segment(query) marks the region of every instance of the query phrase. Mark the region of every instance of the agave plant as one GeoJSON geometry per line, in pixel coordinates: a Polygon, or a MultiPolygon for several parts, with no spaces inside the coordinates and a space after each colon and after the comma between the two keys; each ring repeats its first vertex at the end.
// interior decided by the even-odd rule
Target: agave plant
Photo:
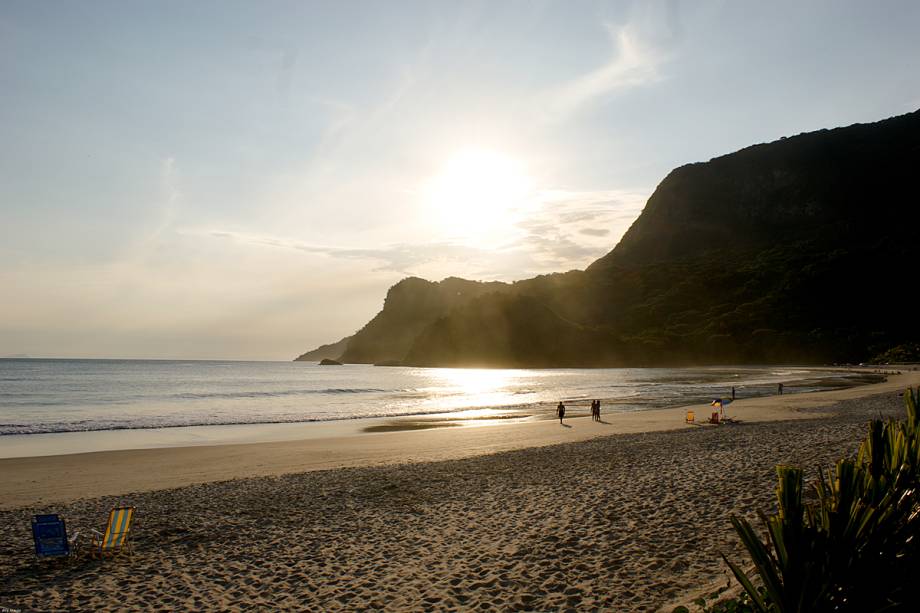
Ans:
{"type": "Polygon", "coordinates": [[[763,541],[748,521],[732,516],[732,523],[750,556],[763,587],[760,592],[739,565],[723,557],[759,611],[787,613],[813,611],[869,611],[896,610],[915,605],[920,593],[915,581],[920,566],[920,424],[917,392],[906,390],[907,422],[873,420],[855,458],[837,461],[832,478],[821,470],[815,485],[816,503],[803,503],[803,471],[797,467],[777,466],[778,482],[777,491],[778,513],[772,516],[759,515],[768,537],[763,541]]]}

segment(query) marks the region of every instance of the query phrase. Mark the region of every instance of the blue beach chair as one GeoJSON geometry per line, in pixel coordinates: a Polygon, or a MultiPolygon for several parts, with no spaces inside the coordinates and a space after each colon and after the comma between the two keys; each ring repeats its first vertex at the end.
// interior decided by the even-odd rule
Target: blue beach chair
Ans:
{"type": "Polygon", "coordinates": [[[34,515],[32,521],[32,531],[36,555],[40,558],[65,558],[71,555],[78,535],[76,534],[68,540],[65,521],[56,514],[34,515]]]}

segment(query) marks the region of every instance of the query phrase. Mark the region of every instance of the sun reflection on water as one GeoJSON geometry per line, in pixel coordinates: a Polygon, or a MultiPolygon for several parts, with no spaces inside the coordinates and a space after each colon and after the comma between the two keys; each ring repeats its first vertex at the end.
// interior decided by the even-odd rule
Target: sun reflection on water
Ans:
{"type": "Polygon", "coordinates": [[[479,369],[435,369],[433,374],[442,379],[445,384],[463,389],[464,393],[473,394],[489,393],[506,389],[515,378],[515,371],[511,370],[479,369]]]}
{"type": "MultiPolygon", "coordinates": [[[[524,375],[524,371],[514,370],[480,369],[446,369],[432,369],[428,371],[432,391],[438,391],[436,401],[440,409],[445,410],[464,407],[469,407],[478,412],[486,411],[491,407],[506,407],[527,402],[527,393],[522,394],[516,383],[524,375]]],[[[464,411],[465,415],[470,416],[470,411],[464,411]]]]}

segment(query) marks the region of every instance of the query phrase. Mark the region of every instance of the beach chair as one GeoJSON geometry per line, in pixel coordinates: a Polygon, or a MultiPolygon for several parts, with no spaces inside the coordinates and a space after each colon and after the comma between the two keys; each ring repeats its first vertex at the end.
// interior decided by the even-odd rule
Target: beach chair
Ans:
{"type": "Polygon", "coordinates": [[[95,530],[90,530],[93,534],[89,552],[92,557],[103,558],[107,555],[115,555],[123,553],[132,554],[133,552],[129,536],[136,507],[116,507],[111,510],[105,532],[101,533],[95,530]]]}
{"type": "Polygon", "coordinates": [[[695,412],[692,410],[688,410],[686,416],[686,423],[694,423],[695,421],[695,412]]]}
{"type": "Polygon", "coordinates": [[[78,532],[68,539],[66,528],[66,523],[62,518],[55,514],[34,515],[31,524],[36,556],[41,559],[54,558],[66,558],[72,555],[76,547],[78,532]]]}

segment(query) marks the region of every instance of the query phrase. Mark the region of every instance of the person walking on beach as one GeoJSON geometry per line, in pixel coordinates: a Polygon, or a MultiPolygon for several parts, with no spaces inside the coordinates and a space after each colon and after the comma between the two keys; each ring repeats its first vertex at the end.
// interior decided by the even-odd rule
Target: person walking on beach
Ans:
{"type": "Polygon", "coordinates": [[[565,407],[562,401],[560,401],[557,407],[557,414],[558,416],[560,421],[560,425],[564,424],[563,423],[563,419],[565,415],[565,407]]]}
{"type": "Polygon", "coordinates": [[[778,394],[781,395],[783,394],[783,383],[778,383],[778,394]]]}
{"type": "Polygon", "coordinates": [[[600,401],[601,400],[597,399],[592,402],[592,420],[600,422],[600,401]]]}

